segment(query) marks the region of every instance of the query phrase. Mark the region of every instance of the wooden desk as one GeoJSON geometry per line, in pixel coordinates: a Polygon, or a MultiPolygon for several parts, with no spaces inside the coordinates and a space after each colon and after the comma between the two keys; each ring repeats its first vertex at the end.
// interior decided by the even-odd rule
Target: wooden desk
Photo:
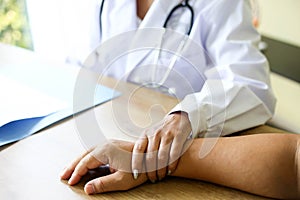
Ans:
{"type": "MultiPolygon", "coordinates": [[[[71,117],[19,142],[7,146],[0,151],[0,200],[35,199],[70,199],[74,200],[81,199],[221,199],[264,199],[266,198],[256,196],[232,189],[204,182],[179,178],[168,177],[161,182],[155,184],[147,183],[141,186],[126,192],[116,192],[90,196],[86,195],[83,191],[83,182],[73,187],[68,186],[65,181],[60,180],[59,175],[64,166],[84,151],[83,144],[79,137],[74,119],[71,117]]],[[[81,114],[83,116],[93,112],[101,124],[107,138],[111,138],[132,139],[115,126],[113,109],[117,109],[123,107],[127,104],[130,108],[132,113],[130,115],[133,121],[141,126],[147,125],[150,119],[150,116],[145,116],[145,112],[152,108],[153,112],[151,117],[156,120],[160,118],[178,102],[175,99],[143,89],[136,91],[135,95],[128,100],[129,91],[133,90],[135,86],[128,84],[119,84],[116,89],[122,92],[122,96],[113,101],[108,102],[93,109],[81,114]],[[156,107],[159,103],[162,107],[156,107]]],[[[248,130],[247,134],[261,132],[282,132],[267,126],[263,126],[255,129],[248,130]]],[[[104,78],[101,83],[113,88],[116,86],[116,82],[108,78],[104,78]]],[[[123,122],[126,124],[126,118],[123,122]]]]}

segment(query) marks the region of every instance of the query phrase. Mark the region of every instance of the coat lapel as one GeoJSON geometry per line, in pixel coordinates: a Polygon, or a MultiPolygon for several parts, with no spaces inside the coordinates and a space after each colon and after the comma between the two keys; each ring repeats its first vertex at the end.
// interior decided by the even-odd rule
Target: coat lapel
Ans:
{"type": "MultiPolygon", "coordinates": [[[[153,57],[157,51],[153,51],[154,48],[160,48],[164,32],[162,28],[166,18],[170,12],[181,0],[155,0],[144,18],[139,25],[136,8],[136,0],[106,0],[104,4],[101,23],[102,23],[102,42],[111,39],[119,34],[132,31],[130,46],[123,48],[128,50],[126,62],[120,63],[122,68],[125,69],[125,78],[130,76],[130,75],[140,64],[150,64],[144,62],[147,57],[151,59],[151,53],[153,57]]],[[[149,62],[154,60],[148,59],[149,62]]]]}
{"type": "Polygon", "coordinates": [[[146,59],[146,57],[150,57],[151,53],[154,58],[152,61],[155,60],[156,53],[158,52],[153,50],[160,48],[163,38],[164,33],[163,26],[165,20],[170,12],[181,0],[155,0],[141,23],[136,30],[131,45],[129,49],[133,50],[136,49],[140,49],[133,54],[128,56],[126,67],[128,75],[132,71],[138,66],[142,64],[154,64],[152,63],[143,63],[146,59]]]}
{"type": "Polygon", "coordinates": [[[136,1],[134,0],[105,0],[103,9],[101,17],[102,29],[101,41],[103,42],[119,34],[133,30],[135,30],[138,26],[137,22],[136,9],[136,1]]]}

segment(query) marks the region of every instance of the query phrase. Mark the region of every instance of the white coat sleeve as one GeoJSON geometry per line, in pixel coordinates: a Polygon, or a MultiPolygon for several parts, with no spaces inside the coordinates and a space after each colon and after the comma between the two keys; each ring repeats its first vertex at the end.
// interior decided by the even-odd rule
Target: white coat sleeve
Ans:
{"type": "Polygon", "coordinates": [[[248,1],[242,0],[217,0],[214,6],[213,6],[201,16],[204,21],[205,27],[200,27],[205,29],[204,47],[214,62],[214,66],[210,68],[204,73],[207,79],[201,91],[193,94],[188,95],[170,112],[179,111],[183,111],[187,112],[192,126],[193,136],[215,136],[226,135],[266,123],[273,116],[276,101],[270,85],[269,74],[269,65],[264,55],[259,52],[257,45],[260,40],[260,36],[252,25],[251,14],[251,10],[248,1]]]}

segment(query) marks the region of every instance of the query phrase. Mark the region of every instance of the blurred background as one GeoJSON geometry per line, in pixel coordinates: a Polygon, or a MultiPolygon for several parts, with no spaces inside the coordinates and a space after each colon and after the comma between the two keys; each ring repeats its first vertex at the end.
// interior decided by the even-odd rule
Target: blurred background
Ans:
{"type": "MultiPolygon", "coordinates": [[[[300,7],[300,0],[250,0],[253,11],[253,23],[254,25],[262,35],[263,42],[260,47],[267,57],[270,63],[272,71],[282,75],[298,82],[300,82],[300,22],[300,12],[297,11],[300,7]]],[[[34,50],[34,45],[31,39],[30,28],[30,20],[27,14],[26,0],[0,0],[0,42],[10,44],[29,49],[34,50]]]]}
{"type": "Polygon", "coordinates": [[[26,5],[26,0],[0,0],[0,42],[4,43],[11,44],[25,48],[32,49],[33,49],[33,45],[31,40],[30,29],[28,21],[26,5]]]}
{"type": "MultiPolygon", "coordinates": [[[[253,24],[262,35],[262,41],[259,46],[260,50],[266,55],[270,64],[271,74],[271,81],[275,95],[278,98],[275,116],[269,124],[293,132],[300,133],[299,116],[300,111],[298,106],[300,99],[300,14],[299,10],[300,6],[300,0],[249,0],[251,4],[253,16],[253,24]]],[[[66,28],[58,23],[61,20],[59,12],[64,12],[62,5],[64,1],[56,0],[0,0],[0,43],[10,44],[24,48],[38,51],[40,46],[34,44],[31,36],[37,31],[40,31],[41,38],[44,42],[44,36],[49,38],[43,47],[48,50],[46,55],[50,55],[56,57],[62,50],[56,48],[56,44],[65,41],[57,39],[59,34],[59,28],[66,28]]]]}
{"type": "Polygon", "coordinates": [[[263,35],[262,40],[267,44],[267,48],[264,52],[270,63],[271,69],[274,72],[295,81],[300,82],[300,24],[299,22],[300,18],[300,14],[299,10],[300,6],[300,0],[256,0],[258,5],[259,11],[259,20],[258,31],[263,35]]]}

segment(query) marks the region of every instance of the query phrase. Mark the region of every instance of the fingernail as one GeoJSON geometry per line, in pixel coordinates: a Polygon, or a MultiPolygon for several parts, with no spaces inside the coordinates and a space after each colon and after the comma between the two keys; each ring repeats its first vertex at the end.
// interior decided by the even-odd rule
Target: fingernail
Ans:
{"type": "Polygon", "coordinates": [[[85,192],[90,195],[90,194],[94,194],[95,193],[95,189],[93,184],[90,183],[86,185],[85,192]]]}
{"type": "Polygon", "coordinates": [[[73,180],[72,176],[68,181],[68,184],[71,185],[73,181],[73,180]]]}
{"type": "Polygon", "coordinates": [[[170,170],[168,170],[168,175],[171,175],[172,171],[170,170]]]}
{"type": "Polygon", "coordinates": [[[75,177],[73,176],[72,175],[68,181],[69,186],[70,185],[74,185],[75,184],[74,179],[75,181],[75,177]]]}
{"type": "Polygon", "coordinates": [[[133,169],[133,174],[135,181],[138,177],[138,170],[136,169],[134,171],[133,169]]]}

